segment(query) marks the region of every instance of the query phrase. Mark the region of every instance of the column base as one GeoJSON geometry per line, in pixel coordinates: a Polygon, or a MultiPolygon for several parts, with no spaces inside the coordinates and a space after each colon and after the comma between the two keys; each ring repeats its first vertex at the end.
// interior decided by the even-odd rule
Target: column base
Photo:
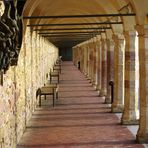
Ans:
{"type": "Polygon", "coordinates": [[[106,97],[104,95],[100,94],[100,91],[99,93],[99,97],[106,97]]]}
{"type": "Polygon", "coordinates": [[[85,78],[90,81],[91,79],[88,77],[85,78]]]}
{"type": "Polygon", "coordinates": [[[139,120],[138,119],[136,120],[125,120],[121,119],[121,124],[126,125],[139,125],[139,120]]]}
{"type": "Polygon", "coordinates": [[[101,87],[97,85],[96,88],[96,90],[100,91],[101,89],[101,87]]]}
{"type": "Polygon", "coordinates": [[[124,108],[123,115],[122,113],[121,123],[125,125],[139,125],[139,121],[137,117],[137,114],[135,109],[128,109],[124,108]]]}
{"type": "Polygon", "coordinates": [[[87,77],[89,75],[86,73],[84,73],[84,76],[87,77]]]}
{"type": "Polygon", "coordinates": [[[90,84],[91,82],[91,81],[90,77],[86,77],[86,78],[89,82],[90,84]]]}
{"type": "Polygon", "coordinates": [[[107,96],[107,92],[106,89],[101,89],[100,92],[99,96],[100,95],[101,96],[105,96],[106,97],[107,96]]]}
{"type": "Polygon", "coordinates": [[[105,100],[106,105],[107,104],[111,104],[111,98],[110,97],[106,97],[105,100]]]}
{"type": "Polygon", "coordinates": [[[90,77],[88,73],[85,75],[86,79],[89,79],[90,77]]]}
{"type": "Polygon", "coordinates": [[[90,80],[93,86],[95,83],[94,81],[91,77],[91,80],[90,80]]]}
{"type": "Polygon", "coordinates": [[[105,95],[103,95],[100,91],[99,93],[99,97],[105,97],[105,95]]]}
{"type": "Polygon", "coordinates": [[[148,143],[148,133],[143,133],[145,134],[139,134],[141,135],[137,134],[136,137],[136,141],[139,143],[148,143]]]}
{"type": "Polygon", "coordinates": [[[93,84],[93,86],[95,89],[96,91],[97,89],[97,85],[95,84],[93,84]]]}
{"type": "Polygon", "coordinates": [[[111,108],[111,112],[116,113],[122,113],[123,111],[123,105],[120,105],[114,106],[112,104],[111,108]]]}
{"type": "Polygon", "coordinates": [[[90,80],[90,76],[88,74],[84,77],[87,77],[85,78],[90,80]]]}
{"type": "Polygon", "coordinates": [[[96,85],[95,81],[92,81],[92,85],[95,86],[96,86],[96,85]]]}

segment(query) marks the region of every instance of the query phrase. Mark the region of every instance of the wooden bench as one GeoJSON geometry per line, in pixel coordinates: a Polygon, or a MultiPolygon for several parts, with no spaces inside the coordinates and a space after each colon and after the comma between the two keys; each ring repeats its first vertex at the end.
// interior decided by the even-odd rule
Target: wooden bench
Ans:
{"type": "Polygon", "coordinates": [[[61,66],[62,61],[62,57],[61,56],[57,58],[59,59],[56,60],[56,64],[60,64],[61,66]]]}
{"type": "Polygon", "coordinates": [[[56,84],[52,84],[46,83],[47,84],[43,87],[50,87],[55,89],[56,98],[58,101],[59,94],[58,96],[59,89],[59,85],[55,83],[56,84]]]}
{"type": "Polygon", "coordinates": [[[58,92],[59,86],[58,88],[57,84],[49,84],[47,85],[40,88],[39,87],[36,93],[36,97],[40,96],[39,97],[39,106],[41,106],[41,96],[43,95],[45,98],[46,100],[46,95],[52,95],[53,97],[53,108],[55,105],[55,95],[57,100],[58,98],[58,92]]]}
{"type": "Polygon", "coordinates": [[[51,71],[51,69],[49,74],[50,76],[50,84],[52,82],[52,78],[55,77],[58,79],[58,84],[59,82],[59,71],[51,71]]]}
{"type": "Polygon", "coordinates": [[[59,71],[57,72],[61,73],[61,65],[57,64],[55,64],[53,68],[53,71],[59,71]]]}

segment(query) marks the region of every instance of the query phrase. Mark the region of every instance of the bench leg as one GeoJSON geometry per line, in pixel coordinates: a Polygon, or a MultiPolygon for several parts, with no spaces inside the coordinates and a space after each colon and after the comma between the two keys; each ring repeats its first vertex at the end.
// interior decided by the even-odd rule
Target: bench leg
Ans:
{"type": "Polygon", "coordinates": [[[55,105],[55,99],[54,101],[55,97],[53,92],[53,108],[55,105]]]}
{"type": "Polygon", "coordinates": [[[58,84],[59,82],[59,75],[58,77],[58,84]]]}
{"type": "Polygon", "coordinates": [[[58,101],[58,92],[56,92],[56,98],[58,101]]]}
{"type": "Polygon", "coordinates": [[[39,105],[41,108],[41,95],[39,95],[39,105]]]}
{"type": "Polygon", "coordinates": [[[50,75],[50,82],[51,84],[51,79],[52,79],[50,75]]]}

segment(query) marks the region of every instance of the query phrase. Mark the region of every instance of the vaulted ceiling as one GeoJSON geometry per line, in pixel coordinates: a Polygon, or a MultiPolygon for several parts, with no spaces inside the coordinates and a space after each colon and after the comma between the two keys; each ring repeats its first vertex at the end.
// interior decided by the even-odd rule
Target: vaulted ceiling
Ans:
{"type": "Polygon", "coordinates": [[[36,31],[41,35],[45,37],[54,44],[59,47],[71,47],[79,43],[89,39],[97,35],[104,34],[111,38],[112,33],[121,33],[126,30],[132,30],[136,24],[141,24],[148,23],[144,17],[146,16],[147,12],[148,1],[146,0],[140,1],[142,0],[26,0],[23,16],[24,16],[24,24],[36,31]]]}

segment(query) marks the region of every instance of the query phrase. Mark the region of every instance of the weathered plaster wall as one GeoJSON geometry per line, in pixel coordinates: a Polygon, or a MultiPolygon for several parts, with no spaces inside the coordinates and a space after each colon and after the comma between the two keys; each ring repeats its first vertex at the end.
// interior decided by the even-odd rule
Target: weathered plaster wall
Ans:
{"type": "Polygon", "coordinates": [[[31,32],[29,27],[27,29],[23,41],[23,42],[19,57],[18,64],[16,67],[10,67],[8,71],[4,75],[4,82],[3,86],[0,86],[0,143],[0,147],[11,148],[15,148],[17,143],[20,139],[25,129],[27,123],[36,107],[37,103],[36,96],[36,92],[37,88],[41,86],[45,83],[46,79],[46,74],[53,65],[58,56],[58,49],[44,38],[39,36],[36,32],[31,32]]]}

